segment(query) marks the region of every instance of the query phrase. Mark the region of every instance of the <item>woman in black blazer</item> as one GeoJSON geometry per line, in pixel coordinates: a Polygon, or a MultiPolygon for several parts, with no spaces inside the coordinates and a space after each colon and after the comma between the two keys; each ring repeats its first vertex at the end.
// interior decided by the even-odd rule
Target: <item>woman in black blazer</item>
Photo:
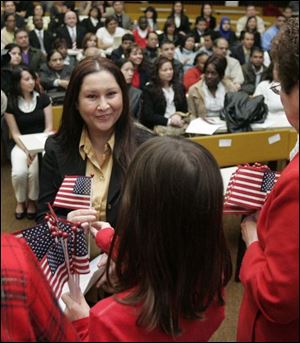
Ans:
{"type": "Polygon", "coordinates": [[[153,129],[156,125],[180,127],[183,127],[184,123],[179,115],[174,112],[178,111],[183,112],[187,112],[187,102],[183,86],[178,81],[177,76],[174,72],[174,67],[172,62],[165,57],[160,56],[156,64],[154,74],[152,81],[147,85],[143,91],[143,105],[141,115],[141,123],[151,129],[153,129]]]}
{"type": "Polygon", "coordinates": [[[173,19],[175,23],[176,28],[176,32],[182,35],[186,35],[186,34],[190,33],[190,22],[188,17],[184,13],[184,6],[182,2],[178,1],[177,1],[175,2],[174,2],[171,14],[168,18],[169,19],[173,19]]]}
{"type": "Polygon", "coordinates": [[[138,145],[151,136],[148,132],[134,127],[129,111],[129,101],[127,95],[127,86],[121,71],[110,60],[99,57],[90,57],[85,59],[74,69],[66,94],[63,109],[61,124],[57,133],[47,139],[45,147],[45,154],[43,158],[40,179],[40,191],[38,205],[37,221],[41,221],[48,210],[48,203],[52,203],[65,176],[70,175],[85,176],[94,173],[92,185],[92,197],[91,204],[94,209],[78,210],[73,211],[61,208],[54,208],[57,216],[66,217],[73,222],[82,222],[98,220],[108,221],[114,226],[116,222],[122,183],[129,163],[138,145]]]}
{"type": "Polygon", "coordinates": [[[94,6],[89,10],[88,18],[83,19],[80,23],[80,25],[84,27],[87,33],[96,33],[99,28],[103,27],[103,22],[102,24],[101,17],[102,19],[101,13],[98,7],[94,6]]]}
{"type": "Polygon", "coordinates": [[[213,11],[212,7],[210,3],[204,3],[202,6],[200,15],[202,16],[200,17],[204,17],[207,23],[207,30],[214,30],[216,26],[216,18],[212,15],[213,11]]]}

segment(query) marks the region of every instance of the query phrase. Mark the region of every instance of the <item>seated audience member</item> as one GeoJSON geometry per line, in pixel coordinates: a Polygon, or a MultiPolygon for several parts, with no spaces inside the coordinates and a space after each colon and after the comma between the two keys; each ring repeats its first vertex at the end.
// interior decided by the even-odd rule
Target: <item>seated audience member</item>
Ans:
{"type": "Polygon", "coordinates": [[[144,10],[144,14],[147,19],[148,23],[148,26],[151,32],[154,32],[159,30],[159,27],[157,23],[157,19],[158,15],[156,10],[153,6],[149,6],[144,10]]]}
{"type": "Polygon", "coordinates": [[[268,107],[268,116],[279,115],[285,115],[284,108],[280,98],[280,93],[276,93],[271,89],[278,86],[279,82],[277,73],[274,68],[274,64],[272,62],[267,69],[265,75],[265,79],[258,84],[253,95],[254,96],[263,95],[265,103],[268,107]]]}
{"type": "Polygon", "coordinates": [[[189,33],[190,33],[190,22],[188,17],[184,13],[184,6],[183,2],[179,1],[175,1],[173,4],[172,11],[170,15],[167,19],[172,19],[175,25],[176,33],[180,34],[180,35],[184,36],[189,33]]]}
{"type": "Polygon", "coordinates": [[[67,306],[66,315],[73,323],[81,339],[85,341],[130,341],[175,342],[208,341],[224,319],[224,288],[231,277],[231,263],[222,225],[223,187],[222,180],[217,162],[208,150],[195,142],[179,137],[155,137],[142,145],[137,152],[129,168],[124,188],[118,224],[114,233],[109,223],[97,222],[92,224],[91,230],[99,247],[110,253],[106,269],[107,277],[116,294],[97,303],[91,310],[81,294],[79,304],[73,301],[68,293],[63,295],[63,300],[67,306]],[[108,275],[108,268],[114,263],[115,259],[115,273],[112,277],[108,275]],[[153,204],[149,212],[149,203],[153,204]],[[167,221],[162,213],[167,215],[167,221]]]}
{"type": "Polygon", "coordinates": [[[65,13],[64,20],[65,25],[61,28],[58,31],[58,37],[66,40],[68,48],[74,50],[83,48],[82,47],[82,41],[86,33],[85,28],[79,25],[76,13],[72,11],[69,11],[65,13]]]}
{"type": "Polygon", "coordinates": [[[239,45],[231,51],[231,56],[239,61],[241,66],[245,64],[245,63],[249,63],[251,51],[254,45],[254,34],[251,32],[245,32],[241,37],[241,44],[239,45]]]}
{"type": "Polygon", "coordinates": [[[278,16],[277,17],[275,23],[269,28],[265,31],[262,37],[262,48],[266,51],[270,51],[271,49],[272,41],[273,39],[278,33],[285,23],[286,22],[286,18],[282,15],[278,16]]]}
{"type": "Polygon", "coordinates": [[[12,88],[8,95],[9,97],[8,106],[5,114],[5,118],[16,146],[11,151],[12,175],[12,183],[16,198],[17,204],[15,213],[16,219],[23,219],[27,213],[27,219],[34,219],[36,212],[36,202],[38,198],[39,191],[38,178],[39,168],[37,155],[28,151],[20,139],[20,135],[52,131],[52,108],[49,97],[44,94],[40,94],[35,90],[36,84],[36,74],[25,66],[22,66],[13,71],[11,80],[12,84],[12,88]]]}
{"type": "MultiPolygon", "coordinates": [[[[299,342],[299,187],[299,153],[296,154],[283,171],[260,211],[244,219],[241,225],[243,238],[247,247],[240,270],[240,278],[244,291],[239,313],[237,332],[237,342],[257,341],[272,342],[276,341],[299,342]]],[[[280,83],[281,89],[277,86],[273,88],[275,92],[280,94],[287,118],[291,125],[299,132],[299,18],[290,18],[276,38],[272,47],[271,54],[280,83]]]]}
{"type": "Polygon", "coordinates": [[[132,81],[134,73],[134,66],[133,62],[127,59],[121,59],[116,62],[117,65],[120,69],[126,81],[128,89],[129,102],[130,108],[130,112],[135,119],[139,120],[141,112],[141,106],[142,104],[141,99],[142,91],[132,86],[132,81]]]}
{"type": "Polygon", "coordinates": [[[175,73],[174,72],[174,68],[172,63],[168,58],[161,56],[156,63],[154,73],[151,82],[147,84],[143,92],[143,106],[141,116],[141,123],[151,129],[152,129],[157,125],[178,127],[180,128],[184,126],[184,122],[176,112],[187,112],[187,105],[185,93],[183,87],[179,82],[175,73]]]}
{"type": "Polygon", "coordinates": [[[16,22],[15,15],[13,14],[6,14],[4,17],[5,26],[1,29],[1,49],[3,49],[7,44],[14,43],[15,41],[16,22]]]}
{"type": "MultiPolygon", "coordinates": [[[[40,192],[39,196],[37,221],[41,221],[48,210],[48,202],[52,203],[65,176],[70,175],[88,176],[95,174],[92,184],[92,209],[85,209],[72,211],[61,208],[55,208],[57,216],[65,217],[69,214],[68,219],[75,222],[85,222],[87,217],[87,221],[106,220],[115,225],[118,211],[119,200],[123,179],[129,163],[138,145],[150,136],[144,136],[144,131],[133,126],[129,110],[129,100],[127,94],[127,85],[121,71],[113,62],[105,58],[89,57],[80,62],[73,71],[64,101],[61,125],[56,134],[48,138],[45,145],[45,154],[43,158],[40,180],[40,192]]],[[[95,257],[100,252],[91,244],[91,258],[95,257]]]]}
{"type": "Polygon", "coordinates": [[[238,60],[228,55],[229,47],[228,41],[223,38],[219,38],[214,41],[214,43],[213,50],[214,54],[222,55],[222,56],[226,57],[227,62],[227,66],[225,72],[225,76],[231,80],[234,84],[237,91],[241,88],[241,84],[243,84],[244,80],[244,78],[241,66],[238,60]]]}
{"type": "Polygon", "coordinates": [[[62,54],[63,58],[64,65],[67,65],[70,66],[73,70],[76,65],[77,65],[77,61],[76,56],[72,55],[68,55],[68,48],[66,40],[62,38],[56,38],[53,44],[53,49],[58,51],[62,54]]]}
{"type": "Polygon", "coordinates": [[[145,60],[149,66],[153,67],[153,66],[155,62],[159,56],[160,52],[159,51],[159,41],[158,36],[156,32],[149,32],[147,36],[147,44],[145,49],[144,50],[144,56],[145,60]]]}
{"type": "Polygon", "coordinates": [[[141,48],[135,43],[131,45],[131,47],[125,52],[125,57],[132,61],[134,65],[134,73],[132,81],[132,86],[139,89],[143,89],[148,81],[149,81],[149,69],[145,61],[142,48],[141,48]]]}
{"type": "Polygon", "coordinates": [[[217,54],[214,54],[208,58],[204,67],[204,78],[199,81],[190,88],[188,94],[188,109],[191,114],[197,117],[203,117],[201,118],[219,116],[221,111],[224,107],[224,101],[226,93],[235,91],[235,87],[231,80],[224,78],[227,62],[225,57],[217,54]]]}
{"type": "Polygon", "coordinates": [[[286,6],[283,11],[282,13],[284,16],[286,20],[286,21],[291,18],[293,17],[293,10],[290,6],[286,6]]]}
{"type": "Polygon", "coordinates": [[[48,26],[50,22],[50,17],[45,15],[43,7],[41,4],[36,4],[35,6],[34,4],[33,15],[28,17],[27,20],[26,27],[29,32],[33,30],[34,30],[35,27],[33,23],[33,17],[35,16],[42,17],[43,25],[43,30],[48,30],[48,26]]]}
{"type": "Polygon", "coordinates": [[[47,56],[47,63],[42,66],[39,74],[40,78],[41,84],[49,96],[52,97],[53,102],[62,104],[65,93],[68,86],[70,77],[73,69],[69,66],[63,64],[63,57],[61,53],[56,50],[52,50],[47,56]]]}
{"type": "Polygon", "coordinates": [[[188,93],[189,88],[200,80],[203,73],[204,66],[209,56],[204,52],[203,52],[196,54],[194,61],[194,67],[190,68],[184,75],[183,81],[186,93],[187,91],[188,93]]]}
{"type": "Polygon", "coordinates": [[[187,34],[182,40],[180,46],[176,48],[175,52],[175,56],[174,56],[176,60],[183,64],[184,72],[184,73],[192,67],[194,62],[195,57],[197,53],[195,49],[195,40],[193,35],[191,34],[187,34]]]}
{"type": "Polygon", "coordinates": [[[1,5],[1,10],[3,9],[3,13],[1,12],[1,29],[4,27],[5,23],[4,16],[10,14],[15,16],[16,23],[16,28],[19,29],[23,29],[25,26],[25,22],[24,18],[20,15],[16,13],[16,6],[14,2],[15,1],[3,1],[3,8],[1,5]]]}
{"type": "Polygon", "coordinates": [[[245,33],[246,32],[250,32],[254,34],[254,46],[259,47],[261,47],[261,34],[258,32],[257,27],[257,18],[254,16],[250,16],[252,17],[248,17],[245,27],[241,32],[240,38],[241,37],[243,37],[245,33]]]}
{"type": "Polygon", "coordinates": [[[134,29],[133,34],[135,41],[135,43],[141,47],[143,49],[146,47],[147,43],[147,36],[150,31],[148,27],[148,22],[146,17],[144,16],[140,16],[142,17],[139,17],[137,26],[135,30],[134,29]]]}
{"type": "Polygon", "coordinates": [[[216,33],[212,31],[206,31],[203,36],[204,40],[204,42],[202,48],[199,49],[199,52],[204,52],[208,54],[210,57],[213,53],[213,42],[216,38],[216,33]]]}
{"type": "Polygon", "coordinates": [[[64,27],[65,19],[65,15],[68,10],[67,3],[69,2],[63,1],[55,1],[52,5],[50,9],[50,24],[49,22],[48,28],[53,34],[53,35],[57,36],[58,31],[63,27],[64,27]]]}
{"type": "Polygon", "coordinates": [[[97,30],[102,27],[103,27],[103,24],[101,20],[102,16],[100,11],[98,7],[96,6],[92,6],[89,11],[88,14],[88,18],[83,19],[80,24],[84,27],[86,32],[88,33],[92,33],[96,34],[97,30]]]}
{"type": "Polygon", "coordinates": [[[33,30],[29,32],[29,37],[30,45],[35,48],[39,49],[46,55],[51,51],[52,47],[52,42],[53,38],[52,34],[48,30],[44,30],[43,27],[43,18],[40,16],[35,15],[34,17],[33,15],[33,22],[34,28],[33,30]]]}
{"type": "Polygon", "coordinates": [[[176,73],[179,80],[180,82],[183,78],[184,73],[183,70],[183,65],[179,61],[174,58],[175,54],[175,45],[173,42],[169,41],[163,41],[160,46],[161,54],[161,56],[168,58],[172,63],[174,68],[175,73],[176,73]]]}
{"type": "Polygon", "coordinates": [[[122,42],[120,46],[112,51],[111,55],[111,59],[113,62],[117,62],[118,60],[123,59],[125,58],[125,54],[127,50],[131,47],[134,42],[134,38],[132,34],[128,33],[126,33],[122,38],[122,42]]]}
{"type": "Polygon", "coordinates": [[[220,23],[218,33],[220,37],[226,39],[228,43],[230,48],[234,46],[238,41],[235,33],[231,28],[231,22],[229,17],[224,16],[223,18],[222,16],[220,23]]]}
{"type": "Polygon", "coordinates": [[[35,72],[39,71],[40,67],[46,60],[46,58],[44,54],[38,49],[31,47],[29,41],[29,36],[27,31],[23,29],[21,29],[16,31],[15,37],[16,43],[20,46],[21,50],[22,59],[22,63],[26,65],[32,70],[35,72]]]}
{"type": "Polygon", "coordinates": [[[5,61],[1,66],[1,89],[7,94],[9,93],[11,86],[11,77],[12,71],[22,64],[21,48],[16,44],[12,43],[5,46],[5,50],[7,50],[7,57],[5,61]]]}
{"type": "Polygon", "coordinates": [[[164,25],[163,32],[163,33],[159,35],[159,39],[160,45],[165,41],[167,40],[173,42],[176,47],[181,44],[180,43],[182,38],[182,35],[181,35],[176,32],[176,28],[174,20],[172,18],[168,19],[167,19],[164,25]]]}
{"type": "Polygon", "coordinates": [[[45,277],[36,258],[31,251],[23,239],[19,239],[12,235],[5,233],[1,235],[1,342],[36,342],[40,341],[55,342],[72,342],[79,340],[72,325],[63,314],[45,277]]]}
{"type": "Polygon", "coordinates": [[[265,27],[264,20],[260,17],[256,15],[256,10],[254,5],[250,4],[249,3],[246,7],[246,11],[245,16],[242,17],[238,19],[236,27],[236,33],[237,37],[240,37],[242,29],[243,31],[244,29],[247,21],[249,17],[256,17],[257,21],[257,28],[259,33],[262,34],[264,33],[265,29],[265,27]]]}
{"type": "Polygon", "coordinates": [[[124,29],[125,30],[129,30],[130,32],[133,28],[132,19],[125,13],[124,8],[124,1],[113,1],[112,4],[114,13],[114,17],[117,19],[118,25],[119,27],[124,29]]]}
{"type": "Polygon", "coordinates": [[[209,30],[214,30],[216,27],[216,18],[212,15],[213,13],[213,9],[211,4],[209,3],[203,3],[201,9],[201,17],[203,17],[206,21],[206,28],[209,30]]]}
{"type": "Polygon", "coordinates": [[[99,48],[104,51],[104,53],[108,56],[110,56],[112,52],[118,46],[115,46],[115,39],[119,39],[121,43],[122,36],[123,37],[124,36],[126,32],[123,28],[119,27],[118,28],[118,23],[117,19],[113,16],[111,16],[106,18],[105,22],[104,27],[100,28],[96,33],[98,40],[98,48],[99,48]]]}
{"type": "Polygon", "coordinates": [[[194,36],[196,47],[199,48],[203,46],[204,42],[204,34],[207,30],[207,23],[204,17],[198,16],[195,21],[194,29],[192,31],[193,36],[194,36]]]}
{"type": "MultiPolygon", "coordinates": [[[[97,55],[101,55],[101,50],[97,48],[97,38],[96,34],[92,33],[93,32],[89,32],[85,34],[85,35],[82,42],[82,51],[78,53],[76,57],[77,61],[81,61],[82,59],[86,57],[86,49],[91,48],[95,48],[99,50],[99,54],[97,55]]],[[[105,57],[104,53],[103,56],[105,57]]]]}
{"type": "Polygon", "coordinates": [[[80,15],[84,16],[88,16],[90,11],[92,7],[97,7],[97,9],[99,9],[101,17],[104,15],[105,11],[105,7],[107,6],[106,1],[80,1],[79,12],[80,15]]]}
{"type": "Polygon", "coordinates": [[[249,95],[253,95],[254,92],[257,86],[261,81],[265,80],[266,74],[266,69],[267,69],[264,65],[264,53],[262,49],[258,47],[254,47],[251,52],[250,58],[250,62],[242,66],[242,69],[244,77],[244,82],[242,85],[241,90],[249,94],[249,95]]]}

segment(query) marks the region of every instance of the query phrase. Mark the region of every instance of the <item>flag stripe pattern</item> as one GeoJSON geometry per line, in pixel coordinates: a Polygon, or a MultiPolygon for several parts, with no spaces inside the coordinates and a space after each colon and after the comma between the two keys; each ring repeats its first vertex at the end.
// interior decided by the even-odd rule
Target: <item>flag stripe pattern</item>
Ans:
{"type": "Polygon", "coordinates": [[[53,206],[70,209],[86,209],[90,208],[91,204],[90,205],[91,199],[91,177],[81,176],[65,176],[61,186],[59,189],[54,201],[53,206]]]}
{"type": "Polygon", "coordinates": [[[252,166],[248,165],[240,166],[232,176],[229,182],[225,196],[224,203],[224,214],[241,214],[248,215],[258,210],[262,207],[280,175],[278,172],[271,171],[268,166],[264,166],[256,164],[252,166]]]}

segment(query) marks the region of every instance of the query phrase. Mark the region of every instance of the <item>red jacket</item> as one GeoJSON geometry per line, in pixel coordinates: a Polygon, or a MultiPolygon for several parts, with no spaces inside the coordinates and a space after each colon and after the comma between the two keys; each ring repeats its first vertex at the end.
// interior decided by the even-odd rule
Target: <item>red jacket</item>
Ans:
{"type": "Polygon", "coordinates": [[[237,337],[237,341],[277,341],[284,342],[299,341],[299,164],[299,154],[298,153],[283,172],[277,183],[266,202],[261,212],[257,225],[259,241],[251,244],[246,251],[241,268],[240,277],[244,287],[244,294],[240,310],[237,337]]]}
{"type": "Polygon", "coordinates": [[[63,314],[45,277],[42,272],[37,260],[25,242],[21,239],[4,233],[1,237],[1,341],[10,342],[34,342],[38,341],[49,342],[77,342],[78,338],[72,325],[63,314]]]}
{"type": "MultiPolygon", "coordinates": [[[[145,328],[136,326],[137,315],[139,310],[139,306],[126,305],[122,304],[115,300],[115,295],[99,301],[91,310],[88,318],[82,319],[72,322],[77,331],[81,340],[90,342],[131,341],[133,342],[144,341],[152,342],[157,341],[165,342],[172,341],[177,341],[181,342],[186,341],[190,342],[195,341],[207,341],[217,329],[220,325],[224,318],[224,307],[214,303],[206,310],[204,320],[181,320],[182,334],[175,339],[171,336],[167,335],[159,329],[148,332],[145,328]]],[[[104,252],[108,252],[109,247],[113,236],[113,229],[106,228],[99,231],[96,237],[96,243],[104,252]]],[[[116,295],[119,299],[130,293],[128,291],[116,295]]]]}
{"type": "Polygon", "coordinates": [[[187,91],[188,93],[189,88],[200,80],[201,78],[202,73],[198,67],[193,67],[186,71],[185,75],[184,73],[183,81],[186,93],[187,91]]]}

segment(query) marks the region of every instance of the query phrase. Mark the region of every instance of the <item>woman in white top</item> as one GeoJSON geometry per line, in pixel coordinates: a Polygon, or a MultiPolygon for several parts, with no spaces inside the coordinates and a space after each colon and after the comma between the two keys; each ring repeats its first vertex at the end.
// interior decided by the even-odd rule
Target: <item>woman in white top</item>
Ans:
{"type": "Polygon", "coordinates": [[[11,153],[12,173],[12,182],[15,193],[17,203],[15,215],[17,220],[24,218],[27,209],[27,219],[34,219],[36,212],[36,203],[39,194],[38,179],[38,158],[25,147],[20,138],[21,135],[45,132],[52,132],[52,106],[50,102],[50,98],[45,94],[40,94],[36,88],[36,76],[31,70],[24,66],[22,66],[13,71],[11,80],[12,84],[12,88],[8,96],[9,99],[5,117],[13,139],[15,143],[11,153]]]}
{"type": "Polygon", "coordinates": [[[219,116],[221,111],[224,107],[224,102],[226,93],[236,91],[234,84],[231,80],[224,78],[225,72],[227,65],[226,57],[216,54],[209,57],[204,66],[204,78],[199,81],[190,88],[188,94],[188,108],[190,113],[197,117],[215,117],[219,116]]]}
{"type": "Polygon", "coordinates": [[[116,18],[113,16],[111,16],[105,19],[105,26],[101,28],[97,31],[96,35],[98,39],[98,48],[103,49],[106,55],[111,55],[112,50],[118,47],[117,45],[116,47],[116,40],[119,39],[121,45],[121,39],[126,32],[123,28],[119,27],[118,28],[118,23],[116,18]]]}
{"type": "Polygon", "coordinates": [[[279,83],[278,78],[275,71],[273,67],[273,63],[271,63],[267,70],[266,75],[266,79],[258,84],[254,93],[253,96],[263,95],[264,97],[264,101],[268,107],[269,113],[268,111],[268,115],[283,115],[285,114],[283,105],[282,104],[279,94],[275,94],[272,90],[272,86],[276,85],[279,83]]]}

